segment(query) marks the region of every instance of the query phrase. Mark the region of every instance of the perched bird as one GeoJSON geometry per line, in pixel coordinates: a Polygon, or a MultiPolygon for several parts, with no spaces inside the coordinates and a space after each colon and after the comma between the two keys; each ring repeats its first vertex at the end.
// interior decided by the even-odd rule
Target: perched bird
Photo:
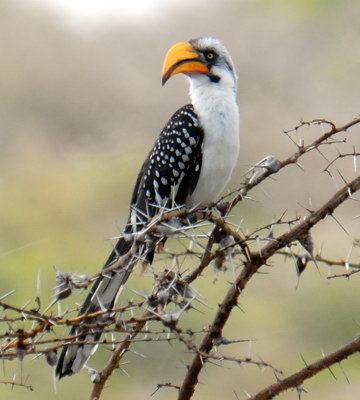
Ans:
{"type": "MultiPolygon", "coordinates": [[[[137,179],[131,200],[129,220],[124,230],[124,237],[121,237],[103,267],[108,267],[131,248],[131,241],[124,238],[142,229],[151,218],[158,214],[161,207],[184,206],[189,207],[200,205],[205,207],[217,198],[229,180],[238,158],[239,148],[239,112],[236,100],[237,92],[237,77],[232,59],[224,46],[219,40],[212,38],[200,38],[176,44],[168,50],[163,64],[162,79],[163,86],[170,77],[180,73],[185,74],[189,79],[191,103],[180,108],[170,119],[160,134],[142,167],[137,179]]],[[[118,294],[132,271],[132,265],[119,271],[112,271],[100,276],[94,284],[80,310],[81,314],[112,308],[118,294]]],[[[87,344],[64,346],[56,367],[56,374],[59,378],[79,372],[95,349],[95,345],[87,344]]],[[[98,328],[95,332],[80,326],[73,327],[70,333],[82,342],[99,340],[101,333],[98,328]]],[[[154,248],[149,248],[146,253],[147,260],[152,263],[154,248]]]]}

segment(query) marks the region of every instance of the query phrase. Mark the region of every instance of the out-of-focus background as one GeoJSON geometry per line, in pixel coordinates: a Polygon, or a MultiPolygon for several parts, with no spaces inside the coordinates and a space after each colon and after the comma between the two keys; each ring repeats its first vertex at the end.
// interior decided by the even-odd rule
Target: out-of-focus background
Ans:
{"type": "MultiPolygon", "coordinates": [[[[53,265],[71,272],[95,273],[104,261],[111,247],[108,239],[118,234],[126,218],[131,189],[142,161],[165,122],[178,107],[188,102],[187,83],[183,77],[176,77],[161,88],[160,72],[165,51],[175,42],[206,35],[216,36],[226,44],[236,64],[239,78],[239,102],[241,109],[241,156],[231,186],[235,188],[248,167],[270,153],[281,158],[296,149],[281,131],[296,125],[300,119],[329,118],[340,124],[350,121],[360,110],[360,3],[355,0],[258,0],[194,1],[9,0],[2,0],[0,8],[0,294],[16,288],[11,301],[19,305],[35,297],[37,274],[41,275],[41,292],[44,303],[49,302],[54,281],[53,265]]],[[[327,270],[321,267],[321,275],[312,267],[303,274],[298,290],[295,269],[291,261],[286,264],[278,257],[268,275],[255,276],[240,300],[245,313],[235,311],[224,334],[229,338],[254,338],[250,350],[248,344],[235,346],[232,355],[258,355],[289,373],[303,366],[300,354],[309,362],[345,343],[358,334],[359,280],[326,280],[327,270]]],[[[260,189],[252,194],[255,202],[244,202],[238,208],[235,220],[243,219],[243,229],[250,229],[269,222],[285,209],[306,213],[302,207],[318,206],[336,189],[330,177],[321,171],[327,163],[315,154],[302,161],[306,172],[294,167],[264,185],[269,198],[260,189]]],[[[156,344],[135,347],[148,358],[127,354],[125,368],[129,375],[116,372],[103,396],[104,400],[116,398],[148,399],[156,384],[169,381],[178,385],[185,372],[184,365],[191,358],[182,347],[156,344]]],[[[245,366],[222,369],[207,365],[194,399],[228,399],[245,398],[274,379],[271,372],[245,366]]],[[[34,392],[0,386],[1,399],[88,399],[91,384],[85,372],[59,383],[56,394],[52,387],[52,373],[43,359],[24,362],[22,373],[35,388],[34,392]]],[[[354,399],[360,396],[359,357],[343,363],[350,385],[337,365],[333,370],[337,381],[326,371],[304,385],[311,399],[354,399]]],[[[330,218],[313,231],[316,246],[331,257],[346,258],[352,239],[330,218]]],[[[188,325],[201,328],[215,312],[217,303],[228,286],[226,274],[213,284],[213,272],[209,271],[195,286],[207,298],[210,308],[186,317],[188,325]]],[[[360,235],[359,203],[350,202],[336,214],[352,237],[360,235]]],[[[12,361],[0,375],[0,379],[20,375],[20,363],[12,361]]],[[[146,278],[137,273],[129,285],[141,291],[147,286],[146,278]]],[[[320,128],[313,130],[304,129],[296,139],[309,140],[322,132],[320,128]]],[[[339,164],[345,177],[355,176],[351,159],[339,164]]],[[[110,354],[102,349],[91,363],[100,367],[110,354]]],[[[160,399],[175,398],[175,393],[164,390],[153,397],[160,399]]],[[[348,140],[360,146],[360,131],[353,130],[348,140]]],[[[297,399],[296,392],[288,392],[281,399],[297,399]]],[[[84,295],[78,293],[70,300],[80,302],[84,295]]],[[[326,155],[333,158],[337,153],[332,149],[326,155]]],[[[124,298],[134,295],[125,289],[124,298]]]]}

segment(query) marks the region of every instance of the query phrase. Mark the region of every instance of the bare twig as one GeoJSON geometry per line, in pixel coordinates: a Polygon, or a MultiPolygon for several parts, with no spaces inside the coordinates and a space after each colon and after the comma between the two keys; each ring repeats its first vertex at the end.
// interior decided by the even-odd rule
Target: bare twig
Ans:
{"type": "Polygon", "coordinates": [[[147,317],[151,317],[152,313],[146,312],[142,321],[138,322],[133,332],[127,335],[125,340],[116,347],[110,359],[107,364],[104,368],[100,373],[100,377],[99,381],[94,383],[94,386],[90,398],[92,400],[96,400],[100,399],[101,394],[108,379],[111,375],[119,366],[120,360],[127,350],[132,342],[132,341],[145,325],[147,317]]]}
{"type": "Polygon", "coordinates": [[[304,381],[312,377],[321,371],[328,368],[333,365],[338,363],[352,355],[360,351],[360,338],[356,338],[356,339],[334,352],[313,363],[306,366],[306,367],[284,379],[280,380],[257,393],[249,398],[249,400],[264,400],[271,399],[282,392],[292,388],[300,387],[304,381]]]}

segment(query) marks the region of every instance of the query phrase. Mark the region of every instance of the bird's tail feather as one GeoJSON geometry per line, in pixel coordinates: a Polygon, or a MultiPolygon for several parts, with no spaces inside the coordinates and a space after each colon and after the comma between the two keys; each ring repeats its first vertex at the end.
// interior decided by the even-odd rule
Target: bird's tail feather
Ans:
{"type": "MultiPolygon", "coordinates": [[[[87,297],[80,310],[80,314],[87,314],[102,310],[106,310],[112,308],[119,293],[126,282],[137,260],[131,257],[121,269],[107,272],[100,276],[98,278],[93,285],[87,297]]],[[[89,329],[78,325],[71,328],[70,336],[77,336],[76,341],[82,341],[81,345],[73,344],[65,345],[62,350],[55,370],[56,376],[60,379],[67,375],[71,375],[80,371],[89,358],[95,351],[97,346],[93,344],[89,344],[83,343],[98,341],[102,332],[102,328],[89,329]]],[[[127,253],[131,247],[131,243],[127,242],[123,239],[120,239],[105,264],[104,268],[111,266],[112,262],[116,261],[118,257],[127,253]]],[[[95,317],[97,318],[85,320],[86,324],[100,322],[103,317],[95,317]]]]}

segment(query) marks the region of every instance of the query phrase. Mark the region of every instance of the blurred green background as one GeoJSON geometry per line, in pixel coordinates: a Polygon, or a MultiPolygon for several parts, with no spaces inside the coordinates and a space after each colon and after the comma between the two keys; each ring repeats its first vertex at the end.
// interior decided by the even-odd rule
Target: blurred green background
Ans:
{"type": "MultiPolygon", "coordinates": [[[[269,153],[281,158],[294,151],[294,147],[281,131],[295,126],[300,119],[329,118],[340,124],[350,121],[360,110],[360,2],[345,0],[141,1],[1,0],[0,8],[0,294],[16,288],[11,302],[20,305],[35,297],[37,276],[40,272],[43,305],[49,301],[54,283],[54,265],[65,271],[93,274],[99,269],[111,248],[108,238],[119,234],[127,216],[127,208],[133,184],[142,161],[166,121],[177,108],[189,101],[185,79],[179,76],[161,88],[160,72],[165,51],[175,42],[210,35],[220,38],[232,54],[239,76],[239,102],[241,109],[241,156],[231,186],[235,187],[249,167],[269,153]]],[[[358,334],[359,279],[327,281],[327,269],[321,268],[321,276],[312,266],[304,273],[298,289],[294,264],[275,257],[270,274],[255,276],[240,299],[245,313],[235,311],[224,333],[229,338],[252,338],[251,353],[271,362],[288,374],[303,366],[300,354],[309,362],[345,343],[358,334]]],[[[256,202],[243,202],[233,220],[244,219],[243,228],[248,230],[268,223],[285,209],[303,214],[310,197],[314,207],[319,206],[335,189],[332,180],[321,171],[327,164],[316,154],[304,158],[305,173],[294,167],[263,185],[270,197],[258,189],[251,194],[256,202]]],[[[103,395],[104,400],[117,398],[148,399],[158,382],[180,383],[190,357],[180,345],[155,344],[134,346],[148,358],[129,353],[125,358],[128,375],[116,372],[103,395]]],[[[274,380],[272,373],[248,366],[221,369],[207,364],[194,399],[236,399],[234,390],[242,400],[274,380]]],[[[92,386],[85,372],[59,383],[55,393],[52,382],[52,373],[43,359],[24,362],[22,373],[34,387],[34,392],[0,386],[0,397],[10,399],[87,399],[92,386]]],[[[349,385],[338,366],[333,368],[337,381],[326,371],[305,384],[311,399],[354,399],[360,396],[359,357],[355,356],[342,365],[351,381],[349,385]]],[[[209,270],[194,286],[207,298],[210,308],[186,316],[186,325],[199,329],[209,321],[228,285],[229,276],[225,275],[213,285],[213,271],[209,270]]],[[[330,218],[314,230],[315,244],[331,257],[345,258],[352,240],[330,218]]],[[[359,203],[350,202],[336,213],[352,237],[360,237],[359,203]]],[[[150,280],[136,272],[128,286],[140,291],[147,288],[150,280]]],[[[20,364],[16,361],[7,364],[0,379],[12,379],[14,371],[20,377],[20,364]]],[[[250,351],[248,343],[225,349],[228,354],[244,356],[250,351]]],[[[110,354],[102,349],[89,364],[100,367],[110,354]]],[[[350,179],[354,173],[350,159],[339,164],[344,175],[350,179]]],[[[307,141],[322,133],[318,128],[298,133],[307,141]]],[[[170,388],[153,395],[157,399],[176,398],[170,388]]],[[[360,131],[357,127],[348,137],[352,144],[360,145],[360,131]]],[[[296,399],[296,392],[287,392],[279,398],[296,399]]],[[[83,294],[76,294],[70,300],[81,302],[83,294]]],[[[331,158],[336,156],[336,150],[324,151],[331,158]]],[[[122,300],[134,295],[125,289],[122,300]]],[[[339,149],[352,149],[352,145],[338,145],[339,149]]],[[[359,262],[359,254],[354,253],[353,260],[359,262]]]]}

